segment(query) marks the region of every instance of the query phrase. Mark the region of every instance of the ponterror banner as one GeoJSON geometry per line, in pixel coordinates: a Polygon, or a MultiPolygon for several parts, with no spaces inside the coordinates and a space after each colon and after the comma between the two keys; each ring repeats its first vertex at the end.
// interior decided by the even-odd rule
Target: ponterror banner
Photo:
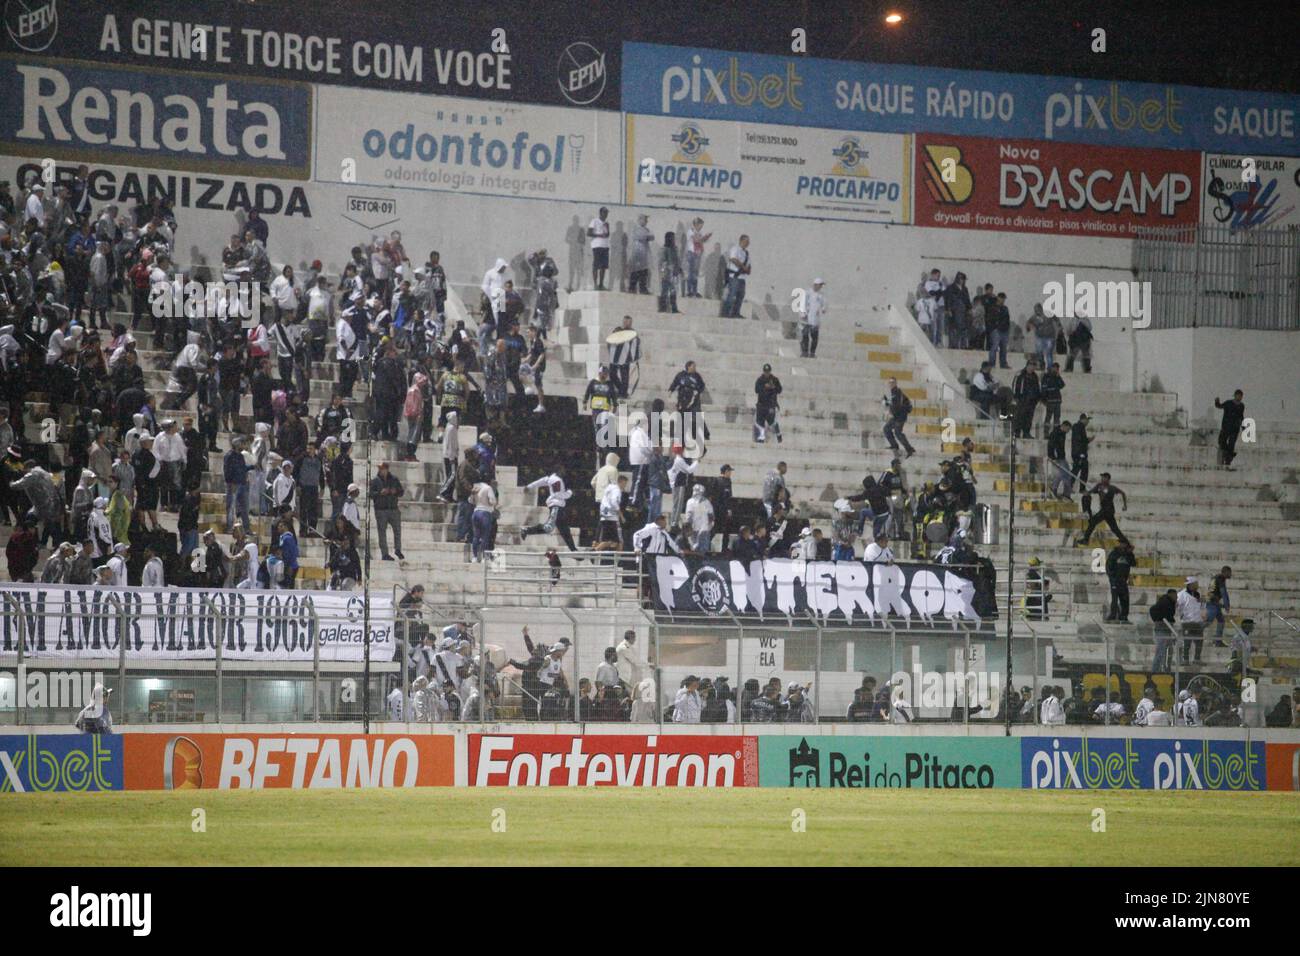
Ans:
{"type": "Polygon", "coordinates": [[[1194,152],[1107,147],[1029,140],[1005,140],[921,135],[917,137],[915,223],[923,226],[1121,238],[1130,238],[1138,227],[1191,226],[1198,222],[1200,205],[1200,155],[1194,152]]]}
{"type": "Polygon", "coordinates": [[[129,790],[231,789],[315,789],[452,786],[454,782],[454,739],[448,735],[358,735],[188,734],[140,733],[124,735],[124,785],[129,790]]]}
{"type": "Polygon", "coordinates": [[[631,735],[501,735],[472,734],[469,739],[469,784],[476,786],[532,786],[709,787],[758,786],[758,759],[757,738],[751,736],[631,735]]]}

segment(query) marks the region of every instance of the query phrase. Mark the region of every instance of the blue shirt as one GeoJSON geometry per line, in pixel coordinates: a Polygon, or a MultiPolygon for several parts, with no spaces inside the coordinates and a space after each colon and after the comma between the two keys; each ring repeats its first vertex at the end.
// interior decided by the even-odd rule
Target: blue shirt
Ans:
{"type": "Polygon", "coordinates": [[[296,538],[291,532],[284,532],[280,539],[281,558],[284,564],[286,573],[298,569],[299,550],[296,538]]]}

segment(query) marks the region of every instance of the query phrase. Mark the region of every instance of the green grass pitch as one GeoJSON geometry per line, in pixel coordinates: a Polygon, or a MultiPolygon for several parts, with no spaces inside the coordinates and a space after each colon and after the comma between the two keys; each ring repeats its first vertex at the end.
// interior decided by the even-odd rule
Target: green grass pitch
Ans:
{"type": "Polygon", "coordinates": [[[163,793],[28,794],[0,796],[0,865],[86,865],[89,847],[100,865],[655,865],[672,866],[781,864],[826,865],[1149,865],[1152,847],[1167,847],[1182,866],[1294,865],[1300,857],[1300,793],[943,791],[907,790],[686,790],[622,789],[488,790],[442,789],[312,791],[198,791],[163,793]],[[207,832],[193,832],[194,809],[204,810],[207,832]],[[1105,810],[1105,832],[1094,832],[1094,809],[1105,810]],[[795,832],[798,810],[804,813],[804,832],[795,832]]]}

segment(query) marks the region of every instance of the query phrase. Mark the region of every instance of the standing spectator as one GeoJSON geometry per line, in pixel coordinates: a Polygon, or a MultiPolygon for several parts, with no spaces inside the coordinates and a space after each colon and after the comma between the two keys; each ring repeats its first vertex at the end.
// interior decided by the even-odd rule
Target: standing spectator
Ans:
{"type": "Polygon", "coordinates": [[[1006,293],[998,293],[996,297],[992,297],[992,285],[987,285],[984,299],[985,309],[985,326],[988,345],[988,361],[991,366],[996,362],[1001,369],[1010,369],[1007,360],[1007,348],[1011,326],[1010,314],[1006,304],[1006,293]]]}
{"type": "Polygon", "coordinates": [[[187,451],[174,419],[167,419],[160,423],[162,430],[155,442],[154,452],[160,466],[159,489],[160,502],[164,511],[176,511],[179,507],[187,461],[187,451]]]}
{"type": "Polygon", "coordinates": [[[76,551],[76,546],[69,542],[63,542],[47,559],[41,571],[40,582],[46,584],[59,584],[65,582],[71,562],[76,551]]]}
{"type": "Polygon", "coordinates": [[[786,462],[780,461],[775,468],[765,476],[761,491],[762,501],[767,517],[771,518],[775,510],[782,506],[783,501],[789,496],[785,481],[788,466],[786,462]]]}
{"type": "Polygon", "coordinates": [[[1204,623],[1206,618],[1206,609],[1199,591],[1198,579],[1193,576],[1186,578],[1185,588],[1176,595],[1176,618],[1180,625],[1183,638],[1181,653],[1182,664],[1189,664],[1193,645],[1195,649],[1194,662],[1200,664],[1202,655],[1204,623]]]}
{"type": "Polygon", "coordinates": [[[36,534],[30,522],[24,518],[19,520],[18,525],[11,535],[6,545],[6,556],[10,581],[33,583],[33,572],[38,562],[39,550],[36,534]]]}
{"type": "Polygon", "coordinates": [[[402,414],[407,389],[405,372],[397,353],[396,345],[390,341],[384,346],[381,356],[375,363],[373,372],[374,382],[373,394],[377,424],[376,439],[397,442],[399,437],[398,421],[402,414]]]}
{"type": "Polygon", "coordinates": [[[521,528],[521,537],[526,539],[529,534],[558,533],[571,552],[577,551],[565,515],[566,506],[573,492],[567,489],[564,480],[557,474],[549,474],[526,485],[524,489],[531,492],[545,488],[548,494],[545,504],[548,510],[548,516],[544,522],[521,528]]]}
{"type": "Polygon", "coordinates": [[[911,401],[898,385],[896,378],[889,378],[889,391],[883,400],[887,410],[888,418],[884,428],[884,434],[891,450],[898,451],[900,442],[910,459],[916,452],[907,439],[903,431],[908,416],[912,410],[911,401]]]}
{"type": "Polygon", "coordinates": [[[702,413],[702,398],[706,385],[693,360],[689,360],[684,364],[684,369],[676,374],[669,387],[669,394],[677,393],[677,411],[682,417],[682,428],[677,432],[683,442],[688,434],[702,433],[706,442],[710,439],[710,431],[702,413]]]}
{"type": "Polygon", "coordinates": [[[496,494],[491,484],[479,481],[473,488],[472,543],[471,547],[472,561],[481,563],[483,555],[494,536],[494,528],[497,506],[496,494]]]}
{"type": "MultiPolygon", "coordinates": [[[[237,511],[245,531],[250,530],[248,490],[248,474],[253,468],[245,458],[242,450],[243,440],[242,436],[234,436],[231,440],[231,446],[223,459],[223,477],[226,484],[226,510],[225,524],[227,529],[232,528],[237,511]]],[[[140,475],[137,468],[137,482],[140,475]]]]}
{"type": "Polygon", "coordinates": [[[748,249],[750,242],[749,236],[742,234],[728,252],[725,260],[726,282],[720,316],[739,318],[745,296],[746,278],[752,271],[750,255],[748,249]]]}
{"type": "Polygon", "coordinates": [[[592,276],[594,288],[598,291],[604,291],[606,275],[609,267],[610,227],[608,220],[609,209],[601,207],[596,218],[589,223],[586,233],[590,240],[590,246],[592,253],[592,276]]]}
{"type": "Polygon", "coordinates": [[[147,432],[140,436],[140,447],[132,459],[136,482],[136,516],[141,526],[145,526],[145,518],[155,531],[159,530],[156,512],[159,500],[161,480],[161,464],[153,451],[154,439],[147,432]]]}
{"type": "Polygon", "coordinates": [[[166,586],[164,565],[161,559],[151,547],[145,547],[144,552],[145,563],[141,573],[141,586],[145,589],[161,590],[166,586]]]}
{"type": "MultiPolygon", "coordinates": [[[[1089,416],[1085,413],[1081,413],[1078,420],[1072,425],[1070,431],[1071,469],[1075,477],[1079,481],[1081,492],[1085,489],[1089,474],[1089,448],[1091,437],[1087,430],[1089,416]]],[[[1083,509],[1085,513],[1091,513],[1090,499],[1085,496],[1083,509]]]]}
{"type": "Polygon", "coordinates": [[[1065,369],[1067,373],[1073,371],[1076,358],[1081,358],[1083,371],[1086,375],[1091,372],[1091,346],[1093,339],[1092,323],[1089,317],[1080,315],[1076,317],[1070,329],[1067,340],[1069,352],[1065,369]]]}
{"type": "Polygon", "coordinates": [[[460,453],[459,430],[459,416],[454,410],[447,414],[442,440],[443,481],[438,492],[438,500],[449,502],[453,501],[456,472],[460,453]]]}
{"type": "Polygon", "coordinates": [[[1114,535],[1122,542],[1128,542],[1115,521],[1114,499],[1117,495],[1123,499],[1123,510],[1127,512],[1127,497],[1125,491],[1110,483],[1110,473],[1102,473],[1099,481],[1087,494],[1098,496],[1098,509],[1092,516],[1082,537],[1076,540],[1076,546],[1087,546],[1092,533],[1098,524],[1105,522],[1114,535]]]}
{"type": "Polygon", "coordinates": [[[1220,573],[1214,576],[1206,605],[1206,623],[1217,622],[1217,627],[1215,636],[1216,644],[1221,647],[1227,612],[1231,607],[1228,589],[1228,582],[1232,576],[1231,567],[1226,565],[1221,568],[1220,573]]]}
{"type": "Polygon", "coordinates": [[[767,431],[770,429],[775,435],[779,444],[784,440],[777,419],[777,414],[782,386],[780,380],[772,372],[770,364],[764,364],[762,374],[756,379],[754,389],[756,396],[756,404],[754,422],[754,442],[765,443],[767,431]]]}
{"type": "Polygon", "coordinates": [[[1035,304],[1033,312],[1026,325],[1026,331],[1034,337],[1034,351],[1037,355],[1042,368],[1046,370],[1052,367],[1057,338],[1060,332],[1060,322],[1056,317],[1046,315],[1041,304],[1035,304]]]}
{"type": "Polygon", "coordinates": [[[1040,384],[1040,399],[1045,407],[1045,415],[1042,432],[1044,438],[1049,438],[1056,426],[1060,424],[1060,415],[1062,399],[1062,392],[1065,384],[1060,372],[1059,364],[1052,362],[1046,368],[1040,384]]]}
{"type": "Polygon", "coordinates": [[[936,348],[943,347],[944,314],[944,294],[946,287],[941,277],[941,271],[937,268],[931,270],[928,277],[924,279],[916,304],[918,321],[936,348]]]}
{"type": "Polygon", "coordinates": [[[280,521],[277,527],[279,532],[278,544],[283,570],[282,586],[286,589],[294,589],[299,566],[299,546],[290,520],[286,518],[280,521]]]}
{"type": "Polygon", "coordinates": [[[678,691],[673,705],[672,720],[676,723],[699,723],[703,705],[699,693],[700,679],[694,675],[689,675],[684,680],[678,691]]]}
{"type": "Polygon", "coordinates": [[[1124,542],[1116,545],[1110,552],[1106,561],[1106,571],[1110,587],[1111,601],[1109,613],[1105,620],[1114,623],[1129,623],[1129,575],[1136,563],[1131,542],[1124,542]]]}
{"type": "Polygon", "coordinates": [[[295,507],[297,483],[293,476],[294,467],[292,461],[283,460],[271,485],[272,515],[281,515],[293,512],[295,507]]]}
{"type": "MultiPolygon", "coordinates": [[[[295,281],[292,266],[286,264],[279,275],[271,282],[269,290],[274,310],[274,321],[273,328],[278,327],[283,332],[285,322],[293,320],[298,310],[299,290],[295,281]]],[[[282,358],[280,365],[282,370],[285,366],[282,358]]],[[[281,378],[287,381],[287,377],[282,373],[281,378]]],[[[290,349],[290,359],[293,354],[290,349]]]]}
{"type": "Polygon", "coordinates": [[[1051,467],[1050,482],[1050,490],[1056,499],[1069,499],[1072,494],[1073,481],[1065,460],[1065,441],[1070,429],[1064,424],[1059,424],[1048,434],[1047,449],[1048,460],[1051,467]]]}
{"type": "Polygon", "coordinates": [[[1024,368],[1013,379],[1012,391],[1016,409],[1013,436],[1020,438],[1030,438],[1034,416],[1040,393],[1039,380],[1034,368],[1035,359],[1027,355],[1024,368]]]}
{"type": "Polygon", "coordinates": [[[696,472],[700,464],[699,460],[688,462],[684,454],[683,445],[675,444],[671,449],[673,457],[668,470],[668,476],[672,492],[672,506],[669,526],[675,531],[679,528],[681,515],[685,507],[687,496],[687,488],[691,478],[696,472]]]}
{"type": "Polygon", "coordinates": [[[178,517],[177,532],[180,537],[180,554],[183,560],[189,561],[198,545],[199,539],[198,529],[201,505],[201,495],[198,485],[192,485],[186,492],[178,517]]]}
{"type": "Polygon", "coordinates": [[[1218,463],[1228,470],[1233,470],[1231,464],[1236,455],[1235,448],[1244,420],[1244,392],[1239,389],[1233,392],[1233,399],[1222,403],[1216,396],[1215,407],[1222,410],[1221,426],[1218,438],[1218,463]]]}
{"type": "Polygon", "coordinates": [[[1174,623],[1177,607],[1178,592],[1170,588],[1152,604],[1148,612],[1156,632],[1155,651],[1152,667],[1153,672],[1167,671],[1169,667],[1169,651],[1173,641],[1170,629],[1174,623]]]}
{"type": "Polygon", "coordinates": [[[428,376],[421,372],[416,372],[406,393],[402,409],[402,413],[407,425],[406,434],[406,453],[401,460],[412,462],[418,461],[416,451],[425,415],[426,393],[431,388],[428,376]]]}
{"type": "Polygon", "coordinates": [[[685,516],[690,529],[691,550],[706,555],[711,551],[711,540],[715,523],[715,514],[712,504],[706,496],[704,486],[696,483],[692,489],[692,496],[685,509],[685,516]]]}
{"type": "Polygon", "coordinates": [[[699,298],[698,280],[701,260],[705,249],[705,244],[712,237],[712,233],[707,233],[703,231],[704,220],[697,216],[692,222],[686,236],[686,297],[699,298]]]}
{"type": "Polygon", "coordinates": [[[337,389],[339,396],[352,398],[352,390],[359,372],[358,363],[361,347],[351,321],[359,311],[364,313],[364,306],[356,302],[339,315],[335,328],[336,342],[336,358],[339,365],[339,383],[337,389]]]}
{"type": "Polygon", "coordinates": [[[648,214],[638,214],[636,224],[630,232],[630,241],[631,247],[628,264],[627,292],[637,294],[648,294],[648,282],[650,259],[650,245],[654,240],[653,234],[648,227],[648,214]]]}
{"type": "Polygon", "coordinates": [[[678,314],[677,301],[677,290],[682,273],[681,264],[676,243],[676,234],[671,231],[665,233],[659,266],[660,279],[659,312],[664,313],[678,314]]]}
{"type": "Polygon", "coordinates": [[[970,296],[966,286],[966,275],[960,271],[955,274],[953,282],[944,291],[943,303],[946,316],[948,349],[965,349],[969,347],[969,330],[968,317],[972,305],[970,296]]]}
{"type": "Polygon", "coordinates": [[[376,518],[381,555],[382,560],[393,560],[388,551],[387,532],[391,526],[393,535],[393,552],[399,560],[405,560],[401,548],[401,523],[398,501],[405,493],[401,483],[390,471],[388,462],[381,462],[378,467],[378,473],[371,482],[369,494],[376,518]]]}
{"type": "Polygon", "coordinates": [[[309,441],[306,450],[297,468],[298,499],[298,512],[304,538],[321,537],[316,527],[320,519],[320,489],[324,479],[324,464],[315,441],[309,441]]]}
{"type": "Polygon", "coordinates": [[[815,358],[819,339],[821,321],[826,313],[826,301],[821,291],[825,284],[824,280],[819,277],[814,279],[812,290],[803,295],[803,309],[798,315],[801,326],[801,337],[800,341],[801,357],[815,358]]]}

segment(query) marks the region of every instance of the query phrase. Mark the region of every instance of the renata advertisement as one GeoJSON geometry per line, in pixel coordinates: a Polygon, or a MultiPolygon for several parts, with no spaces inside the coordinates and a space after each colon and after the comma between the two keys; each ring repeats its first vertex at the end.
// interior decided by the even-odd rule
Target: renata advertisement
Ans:
{"type": "Polygon", "coordinates": [[[289,788],[302,789],[374,788],[450,786],[454,784],[454,739],[447,735],[363,735],[179,734],[125,734],[125,788],[137,790],[241,789],[289,788]]]}
{"type": "Polygon", "coordinates": [[[1198,221],[1200,204],[1200,156],[1195,152],[1108,147],[1030,140],[1007,140],[921,135],[917,137],[915,223],[924,226],[1122,238],[1131,238],[1139,227],[1192,226],[1198,221]]]}
{"type": "Polygon", "coordinates": [[[758,739],[751,736],[623,735],[474,735],[469,736],[469,784],[476,786],[531,786],[710,787],[758,786],[758,739]]]}

